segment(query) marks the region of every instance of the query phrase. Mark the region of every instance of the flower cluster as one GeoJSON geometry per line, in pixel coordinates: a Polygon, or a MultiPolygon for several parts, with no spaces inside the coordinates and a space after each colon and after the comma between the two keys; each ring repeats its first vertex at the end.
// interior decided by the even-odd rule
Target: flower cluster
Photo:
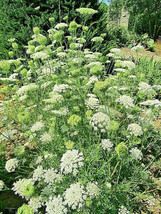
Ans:
{"type": "Polygon", "coordinates": [[[121,95],[116,101],[123,105],[127,108],[134,107],[133,99],[129,96],[125,95],[121,95]]]}
{"type": "Polygon", "coordinates": [[[78,173],[78,169],[76,169],[82,166],[83,166],[83,162],[82,161],[84,160],[82,151],[80,154],[78,150],[74,149],[75,150],[70,150],[66,151],[65,155],[64,153],[61,159],[61,172],[63,172],[65,174],[73,173],[73,175],[76,175],[78,173]]]}
{"type": "Polygon", "coordinates": [[[4,183],[1,179],[0,182],[0,192],[4,187],[4,183]]]}
{"type": "Polygon", "coordinates": [[[17,167],[19,163],[19,161],[15,158],[13,159],[11,159],[7,161],[5,165],[5,170],[6,168],[7,172],[14,172],[17,167]]]}
{"type": "Polygon", "coordinates": [[[87,185],[86,190],[87,188],[87,193],[91,199],[98,196],[100,194],[100,190],[97,185],[97,182],[89,182],[87,185]]]}
{"type": "Polygon", "coordinates": [[[112,141],[111,143],[110,139],[102,139],[101,141],[101,145],[105,151],[106,149],[109,153],[111,150],[111,149],[113,146],[112,141]]]}
{"type": "Polygon", "coordinates": [[[86,201],[87,196],[84,190],[84,186],[82,185],[78,182],[74,184],[71,184],[69,188],[64,192],[64,200],[65,198],[64,204],[69,206],[70,207],[74,210],[77,208],[81,208],[83,205],[85,199],[86,201]]]}
{"type": "Polygon", "coordinates": [[[131,135],[138,136],[144,135],[143,134],[142,128],[137,124],[135,123],[132,124],[130,124],[127,129],[128,130],[129,130],[131,135]]]}
{"type": "Polygon", "coordinates": [[[32,132],[39,131],[44,127],[44,123],[42,122],[36,122],[36,123],[32,125],[31,130],[32,132]]]}
{"type": "Polygon", "coordinates": [[[96,132],[99,128],[101,131],[102,132],[106,132],[108,128],[109,130],[110,126],[110,119],[107,114],[101,113],[103,112],[99,112],[95,114],[94,114],[90,121],[90,126],[91,124],[96,132]]]}
{"type": "Polygon", "coordinates": [[[134,148],[133,148],[130,150],[132,158],[137,160],[141,160],[143,156],[142,152],[136,147],[134,148]]]}
{"type": "Polygon", "coordinates": [[[52,214],[50,213],[59,214],[63,214],[67,213],[67,208],[65,208],[63,201],[63,199],[59,194],[58,197],[50,197],[48,202],[46,202],[46,210],[47,214],[52,214]]]}

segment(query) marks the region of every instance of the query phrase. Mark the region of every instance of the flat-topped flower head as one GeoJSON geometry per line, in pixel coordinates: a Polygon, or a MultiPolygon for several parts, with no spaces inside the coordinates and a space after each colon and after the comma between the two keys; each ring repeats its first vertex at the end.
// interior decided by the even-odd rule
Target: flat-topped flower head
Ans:
{"type": "Polygon", "coordinates": [[[112,141],[111,143],[110,139],[102,139],[101,141],[101,145],[103,148],[103,149],[108,151],[109,152],[110,152],[113,146],[112,141]]]}
{"type": "Polygon", "coordinates": [[[88,109],[94,109],[98,107],[99,105],[99,99],[95,97],[89,97],[85,102],[88,109]]]}
{"type": "Polygon", "coordinates": [[[82,15],[92,15],[96,13],[98,13],[98,11],[91,8],[79,8],[75,10],[80,13],[82,15]]]}
{"type": "Polygon", "coordinates": [[[59,23],[54,27],[59,30],[61,29],[65,29],[63,28],[67,27],[69,26],[65,23],[59,23]]]}
{"type": "Polygon", "coordinates": [[[4,187],[4,183],[1,179],[0,182],[0,192],[4,187]]]}
{"type": "Polygon", "coordinates": [[[96,132],[99,128],[101,131],[102,132],[106,132],[108,128],[109,130],[110,126],[110,119],[107,114],[101,112],[97,112],[99,113],[94,114],[90,121],[90,126],[91,124],[96,132]]]}
{"type": "Polygon", "coordinates": [[[73,173],[71,174],[76,175],[78,172],[78,168],[84,165],[83,160],[84,160],[83,155],[83,153],[78,151],[79,150],[73,149],[75,150],[70,150],[66,151],[65,155],[64,153],[61,159],[61,165],[60,163],[61,171],[62,173],[66,174],[73,173]]]}
{"type": "Polygon", "coordinates": [[[129,96],[125,95],[121,95],[116,101],[123,105],[127,108],[134,107],[133,99],[129,96]]]}
{"type": "Polygon", "coordinates": [[[119,207],[119,210],[118,214],[129,214],[130,213],[127,209],[127,208],[123,206],[122,205],[120,209],[119,207]]]}
{"type": "Polygon", "coordinates": [[[36,123],[32,125],[31,130],[32,132],[39,131],[44,127],[44,123],[42,122],[36,122],[36,123]]]}
{"type": "Polygon", "coordinates": [[[138,136],[144,135],[143,134],[142,128],[137,124],[135,123],[132,124],[130,124],[127,129],[128,130],[129,130],[131,135],[138,136]]]}
{"type": "Polygon", "coordinates": [[[89,182],[87,185],[86,190],[87,188],[87,193],[91,199],[98,196],[100,194],[100,190],[97,185],[97,182],[89,182]]]}
{"type": "Polygon", "coordinates": [[[47,214],[52,214],[50,213],[59,214],[65,214],[67,213],[67,209],[64,205],[63,198],[59,195],[56,197],[50,197],[48,202],[46,202],[46,210],[47,214]]]}
{"type": "Polygon", "coordinates": [[[136,160],[141,160],[143,157],[143,153],[136,147],[134,148],[133,148],[130,150],[132,158],[136,160]]]}
{"type": "Polygon", "coordinates": [[[94,38],[90,40],[93,42],[98,42],[102,43],[104,39],[101,37],[94,37],[94,38]]]}
{"type": "Polygon", "coordinates": [[[15,158],[13,159],[11,159],[6,162],[5,167],[5,168],[7,171],[7,172],[11,173],[9,172],[14,172],[18,165],[19,161],[15,158]]]}
{"type": "Polygon", "coordinates": [[[65,202],[63,203],[72,209],[75,210],[78,208],[81,208],[83,205],[84,201],[85,201],[87,196],[86,195],[86,194],[84,190],[84,186],[82,185],[78,182],[74,184],[71,184],[69,188],[65,191],[64,196],[65,202]]]}

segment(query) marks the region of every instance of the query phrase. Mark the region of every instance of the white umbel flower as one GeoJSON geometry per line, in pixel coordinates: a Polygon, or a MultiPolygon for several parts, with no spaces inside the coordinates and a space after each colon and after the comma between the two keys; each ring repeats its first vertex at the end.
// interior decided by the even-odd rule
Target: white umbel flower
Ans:
{"type": "Polygon", "coordinates": [[[145,93],[146,93],[154,91],[152,87],[153,86],[151,86],[148,84],[144,82],[140,82],[142,83],[139,83],[139,88],[138,89],[144,92],[145,93]]]}
{"type": "Polygon", "coordinates": [[[134,148],[133,148],[130,150],[132,158],[137,160],[141,160],[143,156],[143,153],[136,147],[134,148]]]}
{"type": "Polygon", "coordinates": [[[133,99],[129,96],[125,95],[121,95],[116,101],[123,105],[127,108],[134,107],[133,99]]]}
{"type": "Polygon", "coordinates": [[[120,209],[119,207],[119,210],[118,214],[129,214],[130,213],[127,209],[127,208],[123,206],[122,205],[120,209]]]}
{"type": "Polygon", "coordinates": [[[54,27],[57,29],[61,29],[69,26],[65,23],[59,23],[54,27]]]}
{"type": "Polygon", "coordinates": [[[49,133],[45,132],[42,136],[41,134],[40,141],[43,142],[47,142],[47,143],[52,141],[53,139],[53,138],[49,133]]]}
{"type": "Polygon", "coordinates": [[[1,179],[0,182],[0,192],[4,187],[4,183],[1,179]]]}
{"type": "Polygon", "coordinates": [[[17,90],[19,91],[15,92],[18,94],[16,95],[22,95],[33,89],[35,89],[39,87],[34,83],[30,83],[30,84],[23,86],[17,90]]]}
{"type": "Polygon", "coordinates": [[[81,208],[83,206],[84,200],[86,200],[87,197],[85,191],[84,192],[84,188],[83,184],[82,187],[78,181],[76,184],[71,184],[69,188],[65,191],[64,196],[65,201],[64,204],[69,206],[67,207],[69,207],[74,210],[78,208],[81,208]]]}
{"type": "Polygon", "coordinates": [[[132,124],[130,124],[127,129],[128,130],[129,130],[131,135],[138,136],[144,135],[143,134],[142,128],[137,124],[135,123],[132,124]]]}
{"type": "Polygon", "coordinates": [[[113,146],[112,141],[111,143],[110,139],[102,139],[101,141],[101,145],[103,148],[103,149],[108,151],[109,152],[110,152],[113,146]]]}
{"type": "Polygon", "coordinates": [[[99,128],[101,131],[102,132],[106,132],[107,130],[110,126],[110,119],[107,114],[101,112],[97,112],[99,113],[94,114],[90,121],[90,126],[91,124],[96,132],[99,128]]]}
{"type": "Polygon", "coordinates": [[[89,97],[85,102],[88,109],[94,109],[98,107],[99,105],[99,99],[98,99],[94,97],[89,97]]]}
{"type": "Polygon", "coordinates": [[[17,182],[13,183],[13,187],[12,190],[16,193],[14,194],[19,194],[23,199],[25,196],[23,194],[24,191],[27,185],[28,186],[30,184],[32,184],[33,186],[34,183],[32,179],[19,179],[17,182]]]}
{"type": "Polygon", "coordinates": [[[53,168],[49,168],[51,169],[45,170],[44,174],[43,178],[44,176],[44,182],[50,185],[52,185],[53,183],[60,182],[62,180],[62,176],[59,172],[58,174],[58,171],[53,168]]]}
{"type": "Polygon", "coordinates": [[[62,93],[66,92],[67,89],[73,89],[67,84],[58,84],[60,85],[56,84],[53,89],[53,92],[56,93],[62,93]]]}
{"type": "Polygon", "coordinates": [[[88,182],[86,189],[87,189],[87,193],[91,199],[98,196],[100,194],[100,190],[97,185],[97,182],[90,182],[89,184],[88,182]]]}
{"type": "Polygon", "coordinates": [[[87,86],[99,80],[98,79],[96,76],[91,76],[89,79],[88,83],[86,84],[87,86]]]}
{"type": "Polygon", "coordinates": [[[42,100],[46,103],[53,103],[54,104],[58,103],[62,103],[64,99],[62,95],[58,94],[54,94],[52,98],[48,99],[46,99],[42,100]]]}
{"type": "Polygon", "coordinates": [[[63,172],[65,174],[73,173],[73,175],[76,175],[78,172],[77,168],[81,167],[82,165],[83,167],[83,163],[82,161],[84,160],[83,155],[83,153],[78,151],[79,150],[73,149],[75,150],[67,150],[65,154],[64,153],[61,159],[61,165],[60,163],[61,168],[61,172],[63,172]]]}
{"type": "Polygon", "coordinates": [[[32,207],[32,208],[34,212],[35,213],[39,211],[37,210],[43,206],[42,199],[41,197],[36,197],[38,198],[31,198],[28,203],[29,206],[32,207]]]}
{"type": "Polygon", "coordinates": [[[5,168],[7,171],[7,172],[11,173],[9,172],[14,172],[18,165],[19,161],[15,158],[13,159],[11,159],[6,162],[5,167],[5,168]]]}
{"type": "Polygon", "coordinates": [[[46,202],[46,210],[47,214],[53,214],[51,213],[56,214],[66,214],[67,212],[67,208],[65,208],[62,197],[59,195],[57,196],[59,197],[50,197],[48,202],[46,202]]]}
{"type": "Polygon", "coordinates": [[[44,123],[40,122],[36,122],[36,123],[32,125],[31,130],[32,132],[39,131],[44,127],[44,123]]]}
{"type": "Polygon", "coordinates": [[[33,180],[35,181],[39,181],[44,177],[44,173],[45,171],[42,166],[38,166],[37,169],[34,170],[33,175],[33,180]]]}

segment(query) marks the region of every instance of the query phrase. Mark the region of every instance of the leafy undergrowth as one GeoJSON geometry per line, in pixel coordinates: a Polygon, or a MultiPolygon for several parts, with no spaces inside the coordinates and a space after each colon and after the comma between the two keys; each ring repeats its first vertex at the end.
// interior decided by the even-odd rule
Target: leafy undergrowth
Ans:
{"type": "MultiPolygon", "coordinates": [[[[1,97],[0,108],[2,121],[1,128],[1,174],[0,189],[2,193],[11,189],[16,194],[24,199],[26,203],[18,209],[17,213],[63,213],[105,214],[126,213],[156,213],[160,211],[159,199],[160,183],[160,155],[161,123],[161,106],[160,63],[146,59],[137,59],[133,61],[123,60],[120,49],[113,49],[106,57],[99,53],[86,49],[86,33],[89,27],[77,25],[74,21],[68,25],[64,23],[60,23],[50,29],[48,38],[40,34],[39,28],[34,28],[34,35],[26,48],[30,59],[16,59],[0,61],[0,67],[8,74],[12,69],[13,73],[8,77],[2,77],[0,80],[3,84],[0,89],[1,97]],[[82,38],[76,38],[78,28],[82,28],[82,38]]],[[[103,40],[104,35],[91,39],[97,48],[103,40]]],[[[87,19],[89,12],[96,13],[96,11],[88,9],[77,10],[87,19]]]]}

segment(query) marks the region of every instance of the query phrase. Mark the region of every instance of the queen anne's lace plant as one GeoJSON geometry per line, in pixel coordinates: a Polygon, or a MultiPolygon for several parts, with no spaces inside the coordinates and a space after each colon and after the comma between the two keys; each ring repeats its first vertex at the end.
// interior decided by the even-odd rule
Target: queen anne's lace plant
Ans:
{"type": "Polygon", "coordinates": [[[101,37],[94,37],[94,38],[90,40],[93,42],[98,42],[102,43],[104,39],[101,37]]]}
{"type": "Polygon", "coordinates": [[[30,84],[23,86],[22,87],[18,89],[17,93],[18,95],[22,95],[33,89],[37,89],[39,87],[34,83],[30,83],[30,84]]]}
{"type": "Polygon", "coordinates": [[[46,99],[42,100],[46,103],[53,103],[54,104],[58,103],[62,103],[64,99],[62,95],[58,94],[54,94],[52,98],[48,99],[46,99]]]}
{"type": "Polygon", "coordinates": [[[0,192],[4,187],[4,183],[1,179],[0,182],[0,192]]]}
{"type": "Polygon", "coordinates": [[[66,92],[67,89],[73,89],[67,84],[58,84],[60,85],[56,84],[53,89],[53,92],[56,93],[62,93],[66,92]]]}
{"type": "Polygon", "coordinates": [[[49,133],[45,132],[42,136],[41,134],[40,141],[42,142],[46,142],[47,143],[52,141],[53,139],[53,138],[49,133]]]}
{"type": "Polygon", "coordinates": [[[79,8],[77,9],[76,10],[76,11],[83,15],[92,15],[96,13],[98,13],[98,11],[91,8],[79,8]]]}
{"type": "Polygon", "coordinates": [[[38,166],[37,169],[34,170],[33,175],[33,180],[35,181],[39,181],[44,177],[44,173],[45,171],[42,166],[38,166]]]}
{"type": "Polygon", "coordinates": [[[54,27],[57,29],[65,29],[63,28],[67,27],[69,26],[65,23],[59,23],[54,27]]]}
{"type": "Polygon", "coordinates": [[[57,115],[64,116],[66,116],[67,115],[69,111],[66,107],[63,107],[58,110],[56,110],[50,111],[53,113],[57,115]]]}
{"type": "Polygon", "coordinates": [[[14,159],[10,159],[6,162],[5,167],[5,168],[7,171],[7,172],[11,173],[9,172],[14,172],[17,167],[19,163],[19,162],[15,157],[14,159]]]}
{"type": "Polygon", "coordinates": [[[134,148],[133,148],[130,150],[132,158],[137,160],[141,160],[143,157],[143,153],[136,147],[134,148]]]}
{"type": "Polygon", "coordinates": [[[82,185],[78,182],[74,184],[71,184],[69,188],[64,192],[64,200],[65,198],[64,204],[69,206],[67,207],[69,207],[74,210],[78,208],[81,208],[83,205],[85,199],[86,201],[87,196],[84,190],[84,186],[82,185]]]}
{"type": "Polygon", "coordinates": [[[29,200],[28,205],[33,209],[34,213],[37,213],[39,208],[41,208],[43,205],[41,196],[39,197],[33,197],[29,200]]]}
{"type": "Polygon", "coordinates": [[[113,146],[112,141],[111,143],[110,139],[102,139],[101,141],[101,145],[103,148],[103,149],[108,151],[109,152],[110,152],[113,146]]]}
{"type": "Polygon", "coordinates": [[[118,214],[130,214],[130,213],[127,209],[127,208],[123,206],[122,205],[120,209],[119,207],[119,210],[118,214]]]}
{"type": "Polygon", "coordinates": [[[153,105],[156,107],[157,107],[161,106],[161,102],[157,99],[153,100],[148,100],[140,103],[140,105],[150,106],[154,106],[153,105]]]}
{"type": "Polygon", "coordinates": [[[133,99],[129,96],[125,95],[121,95],[116,101],[123,105],[127,108],[134,107],[133,99]]]}
{"type": "Polygon", "coordinates": [[[98,196],[100,194],[100,190],[97,185],[97,182],[91,182],[89,183],[88,183],[86,188],[87,190],[87,196],[88,194],[91,199],[98,196]]]}
{"type": "Polygon", "coordinates": [[[98,107],[99,105],[99,99],[98,99],[94,97],[89,97],[85,102],[88,109],[94,109],[98,107]]]}
{"type": "Polygon", "coordinates": [[[90,121],[90,126],[91,124],[94,129],[96,132],[99,128],[101,131],[102,132],[106,132],[108,128],[109,130],[110,126],[110,119],[107,114],[101,112],[97,112],[99,113],[94,114],[90,121]]]}
{"type": "Polygon", "coordinates": [[[56,214],[66,214],[67,212],[67,208],[64,206],[63,199],[59,194],[57,197],[50,197],[48,202],[46,202],[46,210],[47,214],[53,214],[51,213],[56,214]]]}
{"type": "Polygon", "coordinates": [[[78,172],[78,168],[82,166],[83,166],[83,162],[82,161],[84,160],[83,155],[83,153],[78,151],[79,150],[73,149],[75,150],[70,150],[66,151],[65,155],[64,153],[61,159],[61,165],[60,163],[61,168],[61,172],[63,172],[65,174],[73,173],[73,175],[76,175],[78,172]]]}
{"type": "Polygon", "coordinates": [[[62,180],[62,176],[59,172],[58,174],[58,171],[53,168],[51,168],[47,170],[44,170],[44,177],[43,175],[44,179],[44,182],[50,185],[55,184],[53,183],[60,182],[62,180]]]}
{"type": "Polygon", "coordinates": [[[144,82],[140,82],[142,83],[139,83],[139,90],[143,91],[144,93],[153,92],[154,92],[153,88],[151,88],[153,87],[148,84],[144,82]]]}
{"type": "Polygon", "coordinates": [[[144,135],[143,134],[143,132],[141,127],[137,124],[133,123],[134,124],[130,124],[127,129],[128,130],[129,130],[131,135],[138,136],[144,135]]]}
{"type": "Polygon", "coordinates": [[[34,185],[34,181],[31,179],[19,179],[18,181],[13,183],[13,185],[12,190],[16,193],[14,194],[19,194],[22,198],[26,197],[24,195],[24,191],[25,189],[29,184],[34,185]]]}
{"type": "Polygon", "coordinates": [[[88,83],[86,84],[87,86],[99,80],[98,79],[96,76],[91,76],[89,79],[88,83]]]}
{"type": "Polygon", "coordinates": [[[32,125],[31,130],[32,132],[39,131],[44,127],[44,123],[42,122],[36,122],[36,123],[32,125]]]}

